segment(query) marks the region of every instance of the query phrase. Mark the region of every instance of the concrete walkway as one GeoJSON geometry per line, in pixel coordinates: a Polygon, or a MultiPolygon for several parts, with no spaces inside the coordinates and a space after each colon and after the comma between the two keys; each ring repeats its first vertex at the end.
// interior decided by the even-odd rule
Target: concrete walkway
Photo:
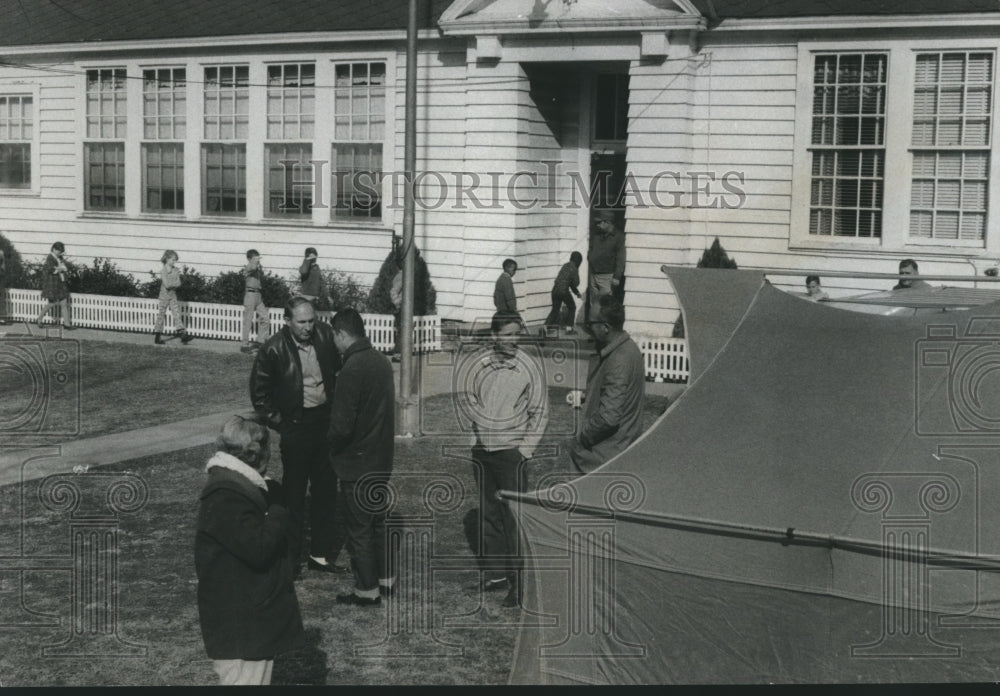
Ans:
{"type": "MultiPolygon", "coordinates": [[[[232,415],[250,410],[250,404],[239,400],[231,409],[182,421],[124,432],[66,442],[58,445],[15,449],[0,449],[0,485],[22,482],[83,467],[98,467],[213,443],[224,421],[232,415]]],[[[414,361],[413,392],[421,399],[454,391],[458,386],[456,376],[461,374],[461,359],[455,345],[452,350],[423,355],[414,361]]],[[[573,350],[573,343],[544,343],[542,347],[548,383],[552,386],[571,387],[585,380],[587,353],[591,350],[583,341],[573,350]]],[[[139,344],[152,342],[152,335],[85,329],[78,329],[63,335],[75,339],[139,344]]],[[[249,363],[250,359],[239,352],[239,342],[205,339],[197,339],[186,346],[172,340],[160,350],[206,350],[233,354],[249,363]]],[[[687,385],[647,383],[647,394],[667,396],[672,402],[687,385]]],[[[0,326],[0,335],[38,335],[38,329],[21,324],[0,326]]],[[[399,363],[393,363],[399,391],[399,363]]]]}

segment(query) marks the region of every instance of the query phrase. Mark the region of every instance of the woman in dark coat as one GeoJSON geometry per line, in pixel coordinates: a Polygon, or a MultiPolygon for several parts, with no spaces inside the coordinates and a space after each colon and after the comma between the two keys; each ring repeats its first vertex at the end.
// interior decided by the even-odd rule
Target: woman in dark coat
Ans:
{"type": "Polygon", "coordinates": [[[303,628],[294,587],[288,537],[291,523],[288,511],[276,500],[280,495],[278,484],[263,478],[269,458],[269,436],[267,428],[249,419],[236,416],[224,425],[218,439],[219,450],[207,463],[208,480],[201,495],[195,544],[195,560],[198,579],[198,607],[204,644],[223,685],[270,684],[274,655],[302,646],[303,628]]]}
{"type": "Polygon", "coordinates": [[[68,286],[66,276],[68,270],[62,258],[65,252],[65,247],[62,242],[57,242],[52,245],[51,249],[42,266],[41,291],[42,298],[47,300],[47,304],[36,319],[37,326],[42,329],[42,320],[56,304],[60,305],[64,329],[74,329],[70,315],[68,286]]]}

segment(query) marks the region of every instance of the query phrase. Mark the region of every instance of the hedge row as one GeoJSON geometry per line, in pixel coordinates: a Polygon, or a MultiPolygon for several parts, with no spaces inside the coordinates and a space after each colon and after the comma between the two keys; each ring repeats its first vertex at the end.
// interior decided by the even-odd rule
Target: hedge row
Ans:
{"type": "MultiPolygon", "coordinates": [[[[325,293],[317,302],[317,309],[334,311],[351,306],[361,312],[391,314],[396,311],[389,297],[389,290],[398,267],[395,248],[387,257],[373,286],[369,289],[345,272],[322,268],[325,293]]],[[[82,266],[67,260],[67,282],[71,293],[80,293],[132,297],[158,298],[160,287],[158,273],[150,272],[150,279],[145,283],[120,270],[110,259],[99,257],[94,259],[91,266],[82,266]]],[[[243,304],[244,279],[240,270],[228,271],[210,279],[188,265],[181,265],[181,286],[178,290],[179,300],[225,304],[243,304]]],[[[8,287],[40,289],[42,261],[24,261],[9,240],[0,233],[0,246],[7,259],[6,283],[8,287]]],[[[423,288],[416,293],[414,312],[417,316],[434,314],[436,310],[436,292],[430,279],[426,264],[417,250],[416,288],[423,288]]],[[[283,278],[266,270],[262,282],[262,298],[267,306],[280,307],[286,303],[298,282],[297,272],[293,278],[283,278]]]]}

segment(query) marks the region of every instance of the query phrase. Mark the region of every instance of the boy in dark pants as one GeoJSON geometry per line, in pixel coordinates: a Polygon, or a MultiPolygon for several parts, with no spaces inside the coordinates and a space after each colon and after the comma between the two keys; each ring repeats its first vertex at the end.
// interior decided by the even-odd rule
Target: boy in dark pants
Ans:
{"type": "Polygon", "coordinates": [[[556,277],[551,293],[552,308],[545,322],[544,332],[557,331],[560,324],[560,311],[564,304],[568,310],[569,324],[566,328],[566,334],[574,334],[573,324],[575,320],[576,308],[572,295],[581,298],[578,288],[580,281],[578,270],[582,263],[582,256],[581,252],[573,251],[569,261],[563,265],[556,277]]]}
{"type": "Polygon", "coordinates": [[[525,331],[520,316],[497,313],[490,324],[495,345],[478,358],[472,393],[467,395],[475,439],[471,454],[475,461],[474,474],[480,491],[482,543],[480,554],[484,575],[480,586],[485,590],[509,589],[503,607],[520,607],[523,586],[516,519],[508,503],[497,498],[497,490],[525,491],[527,487],[526,464],[544,434],[548,415],[547,386],[542,378],[544,374],[534,357],[518,348],[517,339],[525,331]]]}

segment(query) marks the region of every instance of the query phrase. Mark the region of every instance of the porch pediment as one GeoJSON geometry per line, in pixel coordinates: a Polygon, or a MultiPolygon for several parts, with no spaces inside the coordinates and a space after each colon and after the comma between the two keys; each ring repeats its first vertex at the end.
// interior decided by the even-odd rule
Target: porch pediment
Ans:
{"type": "Polygon", "coordinates": [[[704,26],[705,19],[689,0],[571,0],[457,0],[443,14],[438,24],[445,34],[527,34],[557,32],[629,31],[668,30],[704,26]]]}

